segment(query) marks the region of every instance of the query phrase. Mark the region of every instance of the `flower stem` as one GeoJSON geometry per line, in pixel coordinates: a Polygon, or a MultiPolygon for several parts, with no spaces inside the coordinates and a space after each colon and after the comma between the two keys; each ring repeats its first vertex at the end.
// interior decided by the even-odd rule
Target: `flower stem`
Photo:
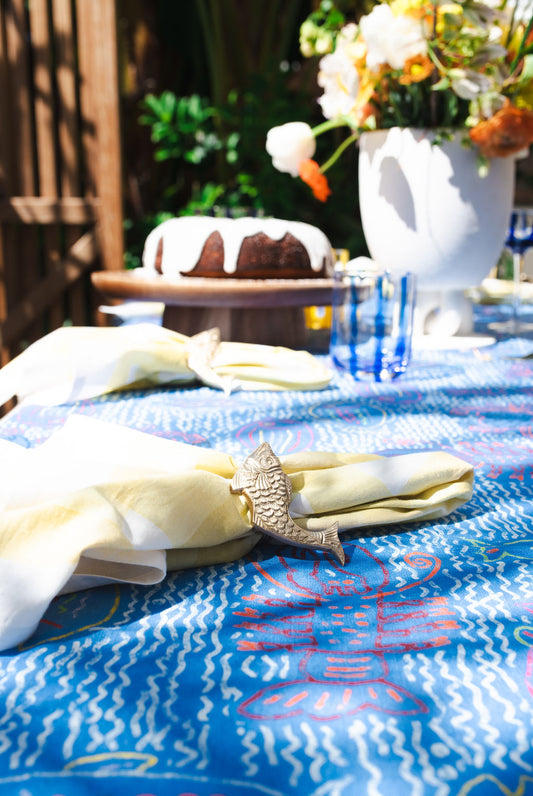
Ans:
{"type": "Polygon", "coordinates": [[[355,132],[341,143],[337,149],[329,159],[321,166],[320,171],[321,173],[325,173],[337,160],[344,151],[353,143],[357,140],[359,136],[359,132],[355,132]]]}
{"type": "Polygon", "coordinates": [[[312,131],[315,138],[323,133],[335,128],[344,126],[353,127],[354,125],[348,117],[342,116],[334,119],[328,120],[314,127],[312,131]]]}

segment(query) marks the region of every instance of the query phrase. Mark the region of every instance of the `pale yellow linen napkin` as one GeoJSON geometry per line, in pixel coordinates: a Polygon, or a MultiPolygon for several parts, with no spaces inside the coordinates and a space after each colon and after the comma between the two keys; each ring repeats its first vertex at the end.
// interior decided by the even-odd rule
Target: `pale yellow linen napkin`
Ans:
{"type": "MultiPolygon", "coordinates": [[[[28,449],[0,440],[0,650],[21,642],[33,632],[52,598],[62,591],[115,581],[149,584],[161,581],[168,569],[204,565],[238,558],[253,548],[260,536],[252,527],[249,510],[243,497],[230,492],[230,482],[239,463],[223,452],[187,445],[73,414],[62,428],[38,448],[28,449]]],[[[339,453],[312,452],[279,457],[294,487],[291,511],[297,522],[310,528],[323,528],[338,519],[340,531],[362,526],[439,518],[458,507],[472,496],[473,467],[448,453],[417,453],[388,457],[339,453]]]]}
{"type": "Polygon", "coordinates": [[[198,354],[197,336],[189,337],[149,323],[111,327],[62,327],[41,338],[0,370],[0,406],[16,395],[20,402],[28,401],[39,404],[54,405],[90,398],[121,389],[170,384],[191,383],[198,379],[211,386],[226,390],[311,390],[324,388],[331,380],[331,371],[308,352],[268,346],[228,342],[215,344],[210,361],[202,361],[198,354]]]}

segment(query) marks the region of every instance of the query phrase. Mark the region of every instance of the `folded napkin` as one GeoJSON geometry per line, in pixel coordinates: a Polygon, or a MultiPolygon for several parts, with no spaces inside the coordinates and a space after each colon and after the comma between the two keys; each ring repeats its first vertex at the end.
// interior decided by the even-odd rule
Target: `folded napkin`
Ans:
{"type": "Polygon", "coordinates": [[[325,388],[331,379],[331,372],[308,352],[255,344],[220,342],[218,330],[213,329],[190,338],[154,324],[147,323],[114,327],[62,327],[38,340],[0,370],[0,406],[15,396],[22,402],[53,405],[86,399],[121,389],[170,384],[186,384],[199,379],[206,384],[229,392],[236,389],[253,390],[312,390],[325,388]]]}
{"type": "MultiPolygon", "coordinates": [[[[71,415],[63,427],[38,448],[28,449],[0,439],[0,650],[18,644],[32,634],[51,600],[59,593],[115,581],[143,584],[159,583],[168,570],[234,560],[251,550],[261,536],[253,527],[245,498],[230,491],[230,482],[239,464],[225,453],[175,442],[79,415],[71,415]]],[[[447,453],[416,453],[386,457],[342,453],[308,452],[279,457],[293,487],[292,513],[298,524],[311,529],[322,529],[337,519],[340,531],[361,526],[440,518],[471,498],[474,471],[469,464],[447,453]]]]}

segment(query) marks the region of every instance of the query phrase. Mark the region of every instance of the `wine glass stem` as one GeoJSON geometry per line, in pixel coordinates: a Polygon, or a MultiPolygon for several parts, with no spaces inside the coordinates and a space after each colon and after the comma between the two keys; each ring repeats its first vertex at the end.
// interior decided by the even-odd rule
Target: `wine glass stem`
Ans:
{"type": "Polygon", "coordinates": [[[521,279],[524,257],[523,253],[515,251],[513,254],[513,306],[512,304],[513,322],[516,330],[518,330],[521,300],[521,279]]]}

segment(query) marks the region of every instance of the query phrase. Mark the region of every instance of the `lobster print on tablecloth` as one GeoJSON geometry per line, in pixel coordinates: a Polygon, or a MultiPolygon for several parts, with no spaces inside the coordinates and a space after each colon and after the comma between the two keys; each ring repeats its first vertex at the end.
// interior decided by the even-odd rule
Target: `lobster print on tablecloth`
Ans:
{"type": "Polygon", "coordinates": [[[312,554],[302,549],[295,551],[296,562],[279,554],[277,559],[255,564],[261,577],[273,584],[276,596],[268,597],[249,594],[247,610],[234,612],[240,618],[237,627],[247,632],[247,639],[239,642],[239,650],[273,655],[286,653],[298,656],[297,676],[282,682],[269,683],[242,703],[238,711],[248,717],[262,720],[287,718],[300,715],[319,721],[329,721],[370,709],[394,715],[412,715],[428,712],[423,699],[399,682],[392,672],[400,655],[449,644],[447,633],[459,627],[445,598],[436,595],[411,597],[409,593],[431,580],[440,568],[440,560],[428,554],[412,553],[403,558],[412,580],[395,587],[385,564],[361,545],[349,544],[344,547],[351,552],[345,568],[331,558],[327,561],[312,560],[312,554]],[[363,567],[356,562],[362,556],[365,562],[363,567]],[[353,573],[365,571],[365,578],[353,573]]]}

